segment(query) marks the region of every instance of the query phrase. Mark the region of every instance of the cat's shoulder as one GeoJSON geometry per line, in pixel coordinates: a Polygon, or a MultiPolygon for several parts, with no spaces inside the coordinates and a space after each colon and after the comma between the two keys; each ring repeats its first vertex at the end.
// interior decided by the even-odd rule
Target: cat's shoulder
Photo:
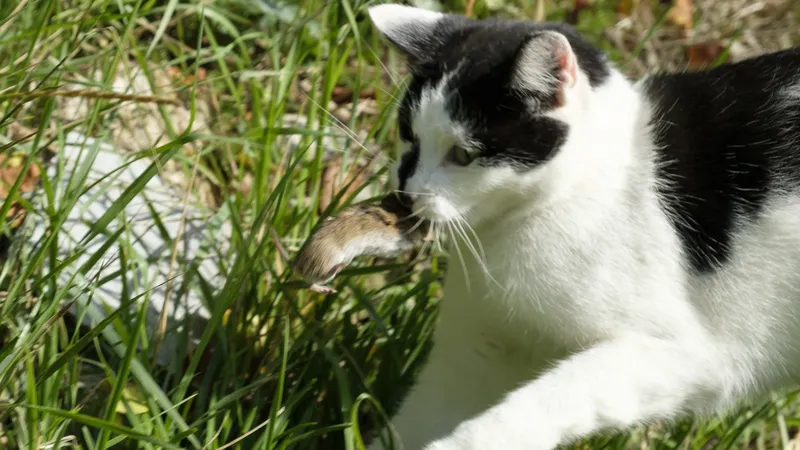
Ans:
{"type": "Polygon", "coordinates": [[[800,49],[790,49],[759,56],[705,70],[653,75],[640,82],[640,89],[651,109],[649,123],[657,165],[656,178],[665,204],[695,269],[705,271],[717,267],[730,257],[734,236],[742,225],[758,219],[773,200],[788,193],[800,195],[800,58],[800,49]]]}

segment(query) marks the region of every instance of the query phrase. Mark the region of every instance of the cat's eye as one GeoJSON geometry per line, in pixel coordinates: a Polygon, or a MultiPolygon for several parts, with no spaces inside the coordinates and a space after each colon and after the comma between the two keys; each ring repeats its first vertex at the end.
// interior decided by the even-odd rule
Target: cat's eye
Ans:
{"type": "Polygon", "coordinates": [[[461,166],[465,166],[469,164],[474,160],[475,156],[471,153],[462,147],[458,146],[453,146],[448,153],[446,158],[448,161],[461,166]]]}

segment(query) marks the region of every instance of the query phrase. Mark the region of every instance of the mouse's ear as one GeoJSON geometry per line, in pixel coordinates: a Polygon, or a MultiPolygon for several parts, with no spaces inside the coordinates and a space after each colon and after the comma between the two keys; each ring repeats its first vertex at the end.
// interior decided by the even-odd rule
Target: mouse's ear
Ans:
{"type": "Polygon", "coordinates": [[[447,16],[442,13],[409,6],[394,4],[384,4],[369,8],[368,13],[373,23],[380,33],[387,39],[411,61],[420,60],[434,49],[437,31],[440,21],[447,16]]]}

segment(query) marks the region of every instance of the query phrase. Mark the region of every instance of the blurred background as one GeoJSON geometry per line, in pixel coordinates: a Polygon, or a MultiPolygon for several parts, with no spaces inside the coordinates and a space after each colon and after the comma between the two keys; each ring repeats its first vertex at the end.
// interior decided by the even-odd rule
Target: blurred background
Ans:
{"type": "MultiPolygon", "coordinates": [[[[364,257],[333,282],[338,294],[313,293],[291,273],[275,242],[294,254],[321,218],[354,203],[371,201],[385,192],[385,166],[396,154],[395,110],[407,79],[403,60],[373,30],[365,11],[373,2],[357,0],[3,0],[0,4],[0,366],[0,449],[362,449],[401,399],[425,356],[449,255],[432,249],[391,260],[364,257]]],[[[508,17],[570,22],[601,48],[632,80],[654,70],[697,70],[800,44],[800,0],[407,0],[407,4],[476,17],[508,17]]],[[[648,449],[757,449],[800,448],[800,409],[794,392],[782,392],[719,418],[643,426],[625,435],[598,437],[573,448],[648,449]]]]}

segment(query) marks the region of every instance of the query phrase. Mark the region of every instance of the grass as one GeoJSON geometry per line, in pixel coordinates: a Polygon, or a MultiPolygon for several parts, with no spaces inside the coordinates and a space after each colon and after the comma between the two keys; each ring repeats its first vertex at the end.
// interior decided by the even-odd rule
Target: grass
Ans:
{"type": "MultiPolygon", "coordinates": [[[[403,89],[402,60],[377,37],[364,15],[367,2],[143,0],[27,0],[0,3],[0,117],[1,176],[7,183],[0,215],[26,213],[23,221],[9,219],[1,224],[3,260],[0,269],[0,448],[363,449],[362,437],[390,414],[424,360],[447,256],[429,253],[415,261],[362,261],[335,281],[340,294],[325,296],[305,290],[294,279],[269,238],[271,228],[294,250],[320,219],[353,202],[380,195],[385,178],[382,155],[394,155],[396,101],[403,89]],[[196,203],[187,193],[205,192],[203,227],[214,231],[221,222],[229,225],[230,245],[211,245],[203,255],[181,258],[186,208],[173,229],[167,217],[155,212],[151,225],[161,231],[170,247],[158,258],[137,253],[137,237],[126,207],[143,197],[146,184],[160,175],[178,182],[181,206],[196,203]],[[94,188],[137,162],[148,167],[123,187],[80,237],[72,240],[73,216],[94,188]],[[186,335],[190,323],[179,329],[163,315],[153,323],[150,312],[191,292],[199,296],[211,314],[192,342],[186,335]],[[125,147],[125,163],[99,182],[89,175],[102,154],[101,141],[125,147]],[[123,285],[119,308],[104,311],[90,306],[112,282],[123,285]],[[140,276],[160,264],[170,266],[167,281],[160,285],[140,276]],[[213,260],[223,277],[216,283],[199,269],[204,259],[213,260]],[[143,94],[118,80],[135,78],[147,89],[143,94]],[[158,361],[168,342],[174,342],[165,364],[158,361]],[[73,162],[60,157],[71,149],[80,153],[73,162]],[[142,125],[137,107],[156,125],[142,125]],[[113,261],[119,270],[102,272],[113,261]]],[[[583,444],[596,448],[699,449],[783,447],[800,418],[793,394],[718,418],[638,429],[626,436],[600,437],[583,444]]],[[[577,25],[599,44],[614,19],[611,2],[599,1],[577,25]]],[[[499,14],[529,14],[528,2],[505,2],[499,14]]],[[[568,4],[548,7],[548,19],[565,18],[568,4]]],[[[616,61],[631,55],[604,42],[616,61]]],[[[449,11],[464,11],[466,1],[444,2],[449,11]]],[[[475,14],[489,15],[487,2],[477,1],[475,14]]],[[[145,199],[146,208],[156,211],[158,205],[145,199]]]]}

